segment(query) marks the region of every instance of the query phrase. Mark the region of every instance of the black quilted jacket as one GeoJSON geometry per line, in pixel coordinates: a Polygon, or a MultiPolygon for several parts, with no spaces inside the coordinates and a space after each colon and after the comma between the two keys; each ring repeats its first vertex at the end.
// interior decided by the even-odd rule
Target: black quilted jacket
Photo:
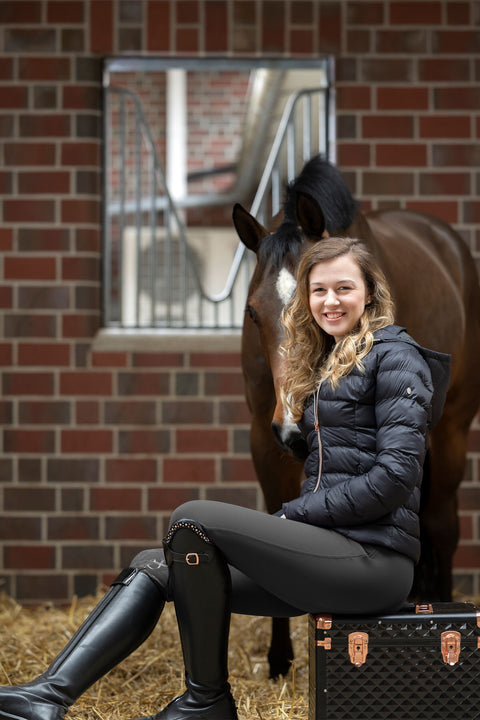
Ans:
{"type": "Polygon", "coordinates": [[[308,451],[305,467],[306,478],[300,497],[282,505],[286,518],[332,529],[358,542],[385,546],[418,561],[420,550],[418,515],[423,464],[427,445],[428,432],[440,418],[449,381],[449,356],[422,348],[399,326],[389,326],[376,333],[374,345],[364,360],[364,373],[355,368],[334,390],[327,381],[319,390],[318,415],[321,449],[321,475],[319,480],[319,439],[314,424],[314,399],[309,403],[299,426],[306,440],[308,451]]]}

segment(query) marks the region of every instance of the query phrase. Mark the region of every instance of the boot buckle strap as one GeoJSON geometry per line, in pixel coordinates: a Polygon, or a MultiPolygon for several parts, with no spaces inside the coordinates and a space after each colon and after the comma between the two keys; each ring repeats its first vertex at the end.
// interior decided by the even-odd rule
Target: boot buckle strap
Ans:
{"type": "Polygon", "coordinates": [[[183,563],[192,566],[196,566],[203,562],[209,562],[210,558],[208,553],[189,552],[185,553],[179,553],[172,550],[167,546],[165,549],[165,554],[168,566],[175,562],[183,563]]]}
{"type": "Polygon", "coordinates": [[[199,554],[194,552],[190,552],[185,555],[185,561],[187,565],[189,565],[194,566],[199,564],[200,562],[199,554]]]}

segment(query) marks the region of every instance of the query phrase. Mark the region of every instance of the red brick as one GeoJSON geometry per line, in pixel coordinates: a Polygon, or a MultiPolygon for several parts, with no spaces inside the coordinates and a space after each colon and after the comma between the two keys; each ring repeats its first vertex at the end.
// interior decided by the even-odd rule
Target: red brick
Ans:
{"type": "Polygon", "coordinates": [[[4,228],[0,228],[0,251],[8,252],[12,250],[13,246],[13,232],[12,228],[2,227],[4,228]]]}
{"type": "Polygon", "coordinates": [[[25,284],[18,288],[17,297],[18,307],[22,309],[31,309],[64,310],[68,308],[70,303],[70,289],[65,286],[51,284],[35,285],[25,284]]]}
{"type": "Polygon", "coordinates": [[[377,88],[377,98],[378,108],[384,110],[404,110],[408,109],[415,110],[424,110],[428,108],[428,87],[415,87],[401,88],[393,87],[395,88],[381,87],[377,88]]]}
{"type": "Polygon", "coordinates": [[[346,143],[342,142],[337,145],[337,160],[339,165],[343,167],[367,167],[371,165],[370,156],[370,145],[362,143],[346,143]]]}
{"type": "Polygon", "coordinates": [[[63,395],[93,395],[108,396],[112,394],[112,375],[107,372],[85,371],[86,372],[76,371],[70,372],[60,372],[60,393],[63,395]]]}
{"type": "Polygon", "coordinates": [[[93,511],[119,511],[138,512],[141,508],[141,502],[142,496],[141,489],[133,488],[103,488],[93,487],[90,493],[90,509],[93,511]]]}
{"type": "Polygon", "coordinates": [[[346,48],[348,53],[351,54],[360,55],[368,53],[371,51],[371,41],[372,35],[369,30],[361,29],[356,29],[354,30],[348,30],[346,36],[346,48]]]}
{"type": "Polygon", "coordinates": [[[342,9],[341,5],[337,2],[324,2],[318,4],[318,18],[319,16],[317,31],[320,52],[337,53],[341,52],[341,31],[342,27],[341,23],[342,19],[341,13],[342,9]]]}
{"type": "Polygon", "coordinates": [[[172,401],[164,401],[162,405],[162,416],[163,422],[169,425],[180,424],[196,424],[203,425],[213,423],[213,402],[191,399],[184,401],[178,400],[172,401]]]}
{"type": "Polygon", "coordinates": [[[118,401],[110,401],[105,403],[104,415],[106,424],[111,425],[132,425],[136,426],[151,425],[157,424],[156,411],[156,405],[155,401],[126,401],[122,399],[118,401]]]}
{"type": "Polygon", "coordinates": [[[9,511],[16,511],[27,512],[31,511],[40,512],[51,512],[55,510],[55,489],[34,487],[28,485],[20,487],[4,487],[4,510],[9,511]]]}
{"type": "Polygon", "coordinates": [[[176,449],[178,453],[225,453],[228,449],[228,435],[226,430],[218,430],[214,429],[208,430],[203,430],[195,429],[195,431],[187,430],[176,430],[176,449]]]}
{"type": "Polygon", "coordinates": [[[362,119],[362,137],[367,138],[409,138],[413,137],[413,118],[408,115],[365,115],[362,119]]]}
{"type": "Polygon", "coordinates": [[[19,395],[23,396],[30,395],[52,395],[54,388],[54,374],[45,372],[7,372],[3,374],[3,395],[19,395]]]}
{"type": "Polygon", "coordinates": [[[345,85],[337,87],[337,110],[367,110],[371,108],[371,94],[372,90],[370,86],[354,85],[345,85]]]}
{"type": "Polygon", "coordinates": [[[52,57],[30,56],[31,57],[19,57],[19,77],[21,80],[40,81],[57,81],[68,80],[70,76],[70,59],[56,56],[52,57]]]}
{"type": "Polygon", "coordinates": [[[0,23],[5,24],[12,24],[16,25],[24,23],[32,24],[41,22],[42,4],[39,0],[23,0],[23,2],[18,2],[18,0],[3,0],[0,6],[0,23]]]}
{"type": "Polygon", "coordinates": [[[203,23],[205,34],[205,39],[204,44],[206,52],[225,52],[228,48],[228,29],[227,6],[224,0],[213,0],[205,4],[205,18],[203,23]]]}
{"type": "Polygon", "coordinates": [[[154,51],[168,51],[170,48],[170,5],[169,0],[148,0],[147,7],[147,21],[146,25],[147,31],[147,50],[151,52],[154,51]]]}
{"type": "Polygon", "coordinates": [[[35,430],[13,429],[4,431],[4,451],[7,453],[50,453],[54,452],[55,446],[55,435],[53,431],[41,430],[35,430]]]}
{"type": "MultiPolygon", "coordinates": [[[[428,31],[422,29],[416,28],[414,29],[400,31],[396,29],[381,30],[377,30],[374,35],[374,51],[378,54],[389,54],[416,55],[428,52],[429,47],[428,38],[428,31]]],[[[381,62],[381,58],[377,59],[381,62]]]]}
{"type": "Polygon", "coordinates": [[[128,364],[128,354],[120,352],[92,352],[92,365],[100,367],[126,367],[128,364]]]}
{"type": "Polygon", "coordinates": [[[312,29],[292,29],[289,33],[289,52],[298,55],[311,55],[314,50],[314,39],[312,29]]]}
{"type": "Polygon", "coordinates": [[[84,2],[81,0],[49,0],[47,7],[47,22],[54,24],[63,24],[82,23],[84,20],[84,2]]]}
{"type": "Polygon", "coordinates": [[[174,458],[165,458],[164,461],[163,481],[166,483],[171,482],[185,482],[194,484],[213,483],[215,480],[215,462],[213,459],[197,458],[186,459],[174,458]]]}
{"type": "Polygon", "coordinates": [[[17,601],[23,604],[33,603],[37,605],[39,601],[56,602],[66,602],[71,600],[68,583],[68,576],[55,573],[44,573],[37,575],[30,573],[16,575],[17,601]]]}
{"type": "Polygon", "coordinates": [[[442,20],[442,3],[438,1],[409,0],[411,1],[394,1],[390,3],[390,22],[393,24],[400,24],[429,25],[441,24],[442,20]]]}
{"type": "Polygon", "coordinates": [[[237,372],[218,372],[214,373],[208,372],[205,375],[205,395],[239,395],[244,396],[244,380],[243,375],[240,370],[237,372]]]}
{"type": "Polygon", "coordinates": [[[256,482],[257,480],[252,461],[250,458],[227,458],[222,459],[221,468],[221,477],[223,482],[256,482]]]}
{"type": "Polygon", "coordinates": [[[34,401],[30,400],[27,402],[19,402],[19,421],[21,425],[36,425],[40,424],[47,425],[62,425],[70,423],[70,404],[66,402],[54,401],[34,401]]]}
{"type": "MultiPolygon", "coordinates": [[[[182,367],[184,364],[184,356],[180,353],[156,353],[152,352],[146,353],[134,352],[132,355],[132,366],[137,367],[182,367]]],[[[238,357],[238,365],[240,361],[238,357]]]]}
{"type": "Polygon", "coordinates": [[[28,89],[26,86],[18,85],[0,85],[0,108],[5,109],[10,108],[15,109],[19,109],[28,107],[28,89]]]}
{"type": "Polygon", "coordinates": [[[168,373],[164,372],[155,372],[142,373],[136,372],[118,372],[118,391],[119,395],[134,395],[157,396],[169,394],[170,390],[170,378],[168,373]]]}
{"type": "Polygon", "coordinates": [[[433,145],[432,153],[433,157],[433,166],[439,167],[456,166],[472,167],[477,168],[480,164],[480,146],[476,143],[452,143],[450,144],[438,144],[433,145]]]}
{"type": "Polygon", "coordinates": [[[47,538],[50,540],[95,540],[100,539],[99,530],[99,519],[96,517],[89,517],[74,515],[50,517],[47,520],[47,538]]]}
{"type": "Polygon", "coordinates": [[[285,49],[284,43],[285,31],[285,22],[286,4],[278,0],[266,2],[261,4],[262,22],[261,26],[262,30],[261,47],[262,53],[277,52],[283,52],[285,49]]]}
{"type": "Polygon", "coordinates": [[[66,453],[111,453],[113,448],[112,431],[102,429],[82,430],[67,430],[63,429],[61,432],[61,452],[66,453]]]}
{"type": "Polygon", "coordinates": [[[99,200],[93,199],[66,199],[61,201],[61,221],[66,224],[83,223],[93,224],[100,223],[101,217],[101,205],[99,200]]]}
{"type": "Polygon", "coordinates": [[[2,541],[9,540],[41,540],[42,532],[41,517],[30,517],[18,515],[13,515],[10,513],[7,517],[4,513],[0,527],[0,538],[2,541]]]}
{"type": "Polygon", "coordinates": [[[89,25],[90,35],[90,51],[94,53],[109,54],[113,52],[114,48],[113,34],[114,12],[114,5],[113,0],[95,0],[90,7],[90,21],[89,25]]]}
{"type": "Polygon", "coordinates": [[[101,252],[101,237],[99,229],[89,228],[75,228],[75,239],[77,252],[101,252]]]}
{"type": "Polygon", "coordinates": [[[432,32],[432,46],[434,54],[444,54],[448,53],[457,54],[476,54],[480,45],[480,31],[476,30],[440,30],[432,32]]]}
{"type": "Polygon", "coordinates": [[[382,82],[390,84],[398,82],[407,82],[413,79],[414,75],[414,68],[413,61],[408,59],[396,59],[384,57],[379,63],[378,56],[374,59],[362,59],[360,66],[361,70],[361,78],[363,82],[382,82]]]}
{"type": "Polygon", "coordinates": [[[470,76],[470,63],[468,59],[451,58],[445,59],[437,55],[433,58],[419,59],[418,64],[418,72],[420,81],[433,82],[464,82],[469,80],[470,76]]]}
{"type": "Polygon", "coordinates": [[[31,314],[33,313],[25,314],[16,313],[8,315],[4,318],[4,336],[12,338],[23,338],[28,337],[33,338],[56,338],[57,330],[56,318],[51,315],[31,314]]]}
{"type": "Polygon", "coordinates": [[[376,162],[377,166],[422,166],[427,164],[427,148],[425,145],[413,144],[378,144],[376,147],[376,162]]]}
{"type": "Polygon", "coordinates": [[[476,544],[474,545],[460,545],[457,550],[454,556],[454,564],[456,568],[478,568],[480,565],[480,545],[476,544]]]}
{"type": "Polygon", "coordinates": [[[107,517],[105,525],[105,536],[107,540],[120,540],[125,539],[142,540],[151,544],[157,544],[158,539],[156,519],[151,517],[144,517],[140,516],[132,517],[107,517]]]}
{"type": "Polygon", "coordinates": [[[4,367],[12,365],[12,345],[9,343],[0,343],[0,366],[4,367]]]}
{"type": "Polygon", "coordinates": [[[415,190],[414,185],[414,179],[412,173],[390,172],[378,172],[370,171],[364,173],[363,180],[363,188],[366,195],[392,195],[398,197],[405,195],[413,195],[415,190]]]}
{"type": "Polygon", "coordinates": [[[433,201],[421,200],[419,201],[407,201],[406,206],[407,209],[428,213],[436,216],[451,224],[456,224],[459,218],[458,207],[458,201],[433,201]]]}
{"type": "Polygon", "coordinates": [[[55,145],[52,143],[40,143],[10,143],[5,146],[5,164],[8,166],[39,166],[54,165],[55,161],[55,145]]]}
{"type": "Polygon", "coordinates": [[[70,345],[56,342],[51,344],[39,343],[19,343],[18,348],[18,364],[21,366],[50,366],[54,367],[63,366],[68,366],[70,363],[70,345]]]}
{"type": "Polygon", "coordinates": [[[195,28],[179,28],[176,33],[176,44],[177,52],[181,53],[183,52],[188,54],[193,53],[198,53],[199,47],[199,29],[195,28]]]}
{"type": "Polygon", "coordinates": [[[100,163],[100,145],[96,142],[90,142],[81,141],[73,143],[67,142],[63,143],[61,151],[61,161],[62,165],[75,167],[82,166],[89,166],[98,167],[100,163]]]}
{"type": "Polygon", "coordinates": [[[12,300],[13,298],[12,287],[8,286],[0,287],[0,308],[9,309],[12,307],[12,300]]]}
{"type": "Polygon", "coordinates": [[[449,116],[436,114],[419,117],[419,131],[420,137],[429,138],[470,138],[470,117],[463,115],[453,115],[449,116]]]}
{"type": "Polygon", "coordinates": [[[144,429],[140,430],[123,430],[119,431],[119,452],[127,454],[164,454],[170,451],[170,434],[168,430],[151,430],[144,429]]]}
{"type": "Polygon", "coordinates": [[[64,315],[62,318],[62,335],[66,338],[92,338],[100,327],[100,318],[99,314],[92,315],[78,314],[73,315],[64,315]]]}
{"type": "Polygon", "coordinates": [[[111,483],[155,483],[157,480],[157,467],[156,460],[149,458],[133,459],[123,458],[121,459],[108,459],[106,462],[106,482],[111,483]]]}
{"type": "Polygon", "coordinates": [[[433,93],[434,99],[434,108],[442,110],[480,110],[480,89],[477,87],[466,86],[460,87],[458,85],[454,87],[435,88],[433,93]]]}
{"type": "Polygon", "coordinates": [[[75,422],[79,425],[92,425],[100,423],[100,404],[95,401],[76,401],[75,406],[75,422]]]}
{"type": "Polygon", "coordinates": [[[471,201],[465,201],[463,204],[463,218],[464,222],[469,223],[480,223],[480,202],[477,200],[473,200],[471,201]]]}
{"type": "Polygon", "coordinates": [[[4,220],[8,222],[53,222],[55,218],[55,204],[53,200],[13,200],[4,200],[4,220]]]}
{"type": "Polygon", "coordinates": [[[78,568],[84,572],[88,569],[101,569],[113,567],[114,561],[113,549],[111,546],[100,545],[97,543],[86,545],[66,545],[62,547],[62,567],[66,569],[78,568]]]}
{"type": "Polygon", "coordinates": [[[176,0],[176,19],[178,24],[194,24],[199,22],[199,9],[196,0],[176,0]]]}
{"type": "Polygon", "coordinates": [[[149,489],[148,494],[148,508],[151,510],[162,511],[172,511],[180,505],[191,500],[195,500],[199,498],[199,488],[163,488],[157,487],[149,489]]]}
{"type": "Polygon", "coordinates": [[[21,257],[11,256],[5,257],[4,262],[6,279],[43,280],[54,280],[56,274],[55,270],[56,262],[54,257],[37,257],[33,256],[25,257],[24,255],[21,257]]]}
{"type": "Polygon", "coordinates": [[[385,6],[384,2],[372,2],[364,0],[361,2],[347,2],[347,10],[346,23],[353,25],[374,25],[383,24],[384,20],[385,6]]]}
{"type": "Polygon", "coordinates": [[[18,250],[23,253],[38,252],[66,251],[70,249],[69,230],[64,228],[41,227],[41,229],[37,228],[19,228],[18,233],[18,250]]]}
{"type": "Polygon", "coordinates": [[[225,400],[220,402],[218,411],[219,415],[219,422],[221,425],[226,424],[246,424],[250,423],[251,417],[245,400],[241,401],[227,401],[225,400]]]}
{"type": "Polygon", "coordinates": [[[55,567],[55,550],[54,546],[29,546],[25,545],[15,546],[6,545],[4,549],[4,565],[5,569],[14,569],[18,570],[27,569],[47,569],[55,567]]]}
{"type": "Polygon", "coordinates": [[[13,58],[2,57],[4,58],[0,58],[0,80],[14,80],[14,69],[13,58]]]}
{"type": "Polygon", "coordinates": [[[101,88],[95,85],[77,85],[63,86],[63,101],[62,105],[63,109],[89,110],[87,109],[100,111],[101,107],[101,88]]]}
{"type": "Polygon", "coordinates": [[[32,171],[18,174],[18,185],[19,193],[30,194],[47,194],[51,195],[60,194],[66,194],[70,192],[70,175],[66,172],[38,172],[32,171]]]}
{"type": "Polygon", "coordinates": [[[447,24],[452,25],[457,24],[466,25],[470,25],[470,2],[463,2],[460,0],[452,0],[452,2],[446,2],[447,14],[447,24]]]}
{"type": "Polygon", "coordinates": [[[70,122],[70,117],[64,114],[46,115],[34,114],[36,115],[28,115],[20,116],[19,120],[20,136],[26,138],[45,138],[49,137],[56,138],[69,136],[71,132],[70,122]]]}
{"type": "Polygon", "coordinates": [[[460,195],[469,195],[471,191],[470,175],[468,173],[450,172],[443,173],[441,172],[428,172],[420,174],[420,193],[423,195],[453,195],[457,197],[460,195]]]}

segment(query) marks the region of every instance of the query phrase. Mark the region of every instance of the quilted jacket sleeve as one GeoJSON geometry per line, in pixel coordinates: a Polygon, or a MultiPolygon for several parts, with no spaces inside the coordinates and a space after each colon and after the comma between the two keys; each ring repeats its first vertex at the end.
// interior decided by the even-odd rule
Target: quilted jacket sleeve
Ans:
{"type": "Polygon", "coordinates": [[[282,506],[287,518],[328,528],[356,526],[373,522],[387,515],[408,502],[419,482],[424,459],[433,388],[429,367],[417,349],[404,342],[390,344],[388,350],[379,353],[375,370],[376,374],[375,408],[376,426],[376,454],[374,463],[368,471],[351,477],[347,480],[328,487],[321,487],[315,492],[309,492],[282,506]]]}

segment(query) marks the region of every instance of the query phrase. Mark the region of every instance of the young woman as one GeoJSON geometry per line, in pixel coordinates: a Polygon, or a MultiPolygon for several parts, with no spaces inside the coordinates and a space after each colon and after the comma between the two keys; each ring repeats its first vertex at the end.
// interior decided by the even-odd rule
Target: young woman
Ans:
{"type": "Polygon", "coordinates": [[[330,238],[318,242],[306,252],[299,264],[296,294],[284,313],[286,378],[283,397],[307,444],[306,479],[300,497],[285,504],[276,516],[218,502],[196,501],[183,504],[173,514],[163,549],[147,550],[137,555],[45,673],[27,685],[0,689],[0,720],[61,720],[70,706],[87,688],[141,644],[154,627],[166,601],[174,600],[185,663],[186,692],[153,717],[157,720],[236,720],[236,710],[228,682],[227,649],[230,612],[267,616],[293,616],[310,612],[375,613],[397,610],[408,595],[420,549],[418,516],[422,470],[429,431],[441,415],[449,374],[449,357],[421,348],[400,328],[393,325],[392,301],[384,278],[360,240],[330,238]]]}

